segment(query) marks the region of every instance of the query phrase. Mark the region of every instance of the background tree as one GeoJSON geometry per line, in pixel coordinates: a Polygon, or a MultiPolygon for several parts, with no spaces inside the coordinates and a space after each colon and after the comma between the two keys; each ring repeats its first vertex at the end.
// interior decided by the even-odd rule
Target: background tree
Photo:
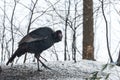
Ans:
{"type": "Polygon", "coordinates": [[[94,40],[93,25],[93,0],[83,0],[83,56],[82,54],[83,59],[94,60],[94,40]]]}
{"type": "Polygon", "coordinates": [[[120,66],[120,52],[119,50],[119,55],[117,59],[117,65],[120,66]]]}
{"type": "MultiPolygon", "coordinates": [[[[29,33],[32,23],[33,13],[34,15],[34,10],[38,1],[39,0],[36,0],[35,3],[32,1],[33,7],[34,8],[30,9],[30,17],[28,25],[27,34],[29,33]]],[[[25,54],[24,63],[26,62],[27,54],[28,53],[25,54]]]]}
{"type": "Polygon", "coordinates": [[[110,45],[109,40],[108,35],[109,37],[108,32],[109,34],[108,29],[108,22],[105,15],[104,10],[104,0],[101,1],[102,7],[102,13],[105,21],[106,27],[106,41],[107,45],[108,53],[110,60],[110,62],[114,62],[113,61],[111,54],[110,49],[109,43],[110,45]]]}

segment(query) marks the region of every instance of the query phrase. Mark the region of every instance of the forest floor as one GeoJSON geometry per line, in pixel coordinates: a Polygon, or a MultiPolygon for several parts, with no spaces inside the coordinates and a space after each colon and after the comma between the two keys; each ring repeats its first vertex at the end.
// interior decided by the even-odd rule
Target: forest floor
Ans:
{"type": "Polygon", "coordinates": [[[40,66],[41,70],[42,71],[37,71],[37,65],[36,63],[18,64],[11,66],[13,67],[4,65],[1,64],[2,71],[0,71],[0,80],[120,80],[120,69],[119,67],[114,65],[115,64],[105,64],[98,62],[94,61],[82,60],[80,61],[79,61],[75,63],[72,61],[56,61],[46,62],[44,63],[52,69],[52,70],[47,69],[42,66],[40,66]]]}

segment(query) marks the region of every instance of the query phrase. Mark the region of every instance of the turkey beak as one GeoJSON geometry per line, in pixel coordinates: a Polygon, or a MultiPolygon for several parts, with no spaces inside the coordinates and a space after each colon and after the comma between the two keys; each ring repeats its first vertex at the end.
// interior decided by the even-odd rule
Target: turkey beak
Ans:
{"type": "Polygon", "coordinates": [[[61,32],[59,35],[60,41],[61,41],[63,36],[61,32]]]}

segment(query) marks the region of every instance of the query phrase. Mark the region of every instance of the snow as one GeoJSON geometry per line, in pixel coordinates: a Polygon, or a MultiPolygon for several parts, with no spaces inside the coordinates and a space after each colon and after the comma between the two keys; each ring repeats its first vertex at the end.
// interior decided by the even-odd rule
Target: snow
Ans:
{"type": "Polygon", "coordinates": [[[41,69],[41,71],[37,71],[37,64],[35,63],[17,64],[13,65],[12,67],[10,66],[8,66],[1,64],[2,70],[0,73],[0,80],[120,80],[120,67],[117,66],[113,64],[106,64],[95,61],[83,60],[79,61],[78,60],[75,64],[73,61],[54,61],[44,62],[47,66],[51,68],[52,70],[47,69],[42,66],[40,67],[41,69]],[[94,78],[96,79],[93,79],[94,78]]]}

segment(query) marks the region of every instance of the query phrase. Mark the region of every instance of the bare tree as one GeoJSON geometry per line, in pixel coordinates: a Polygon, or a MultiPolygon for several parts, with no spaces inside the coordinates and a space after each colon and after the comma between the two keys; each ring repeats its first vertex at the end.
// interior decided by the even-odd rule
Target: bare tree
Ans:
{"type": "Polygon", "coordinates": [[[83,59],[94,60],[94,40],[93,25],[93,0],[83,0],[83,56],[82,54],[83,59]]]}
{"type": "Polygon", "coordinates": [[[1,63],[3,60],[4,50],[4,46],[5,34],[5,27],[6,29],[5,24],[5,18],[6,6],[6,1],[4,0],[4,10],[3,23],[3,28],[2,33],[1,46],[1,63]]]}
{"type": "Polygon", "coordinates": [[[117,65],[120,66],[120,49],[119,51],[119,55],[117,61],[117,65]]]}
{"type": "MultiPolygon", "coordinates": [[[[36,0],[35,3],[32,1],[33,6],[31,10],[30,8],[30,14],[31,12],[30,17],[28,25],[27,34],[29,33],[32,22],[32,20],[35,8],[38,1],[39,0],[36,0]]],[[[28,53],[25,54],[24,63],[26,62],[27,54],[28,53]]]]}
{"type": "Polygon", "coordinates": [[[65,34],[63,35],[65,35],[64,44],[64,60],[67,60],[67,34],[68,22],[69,18],[68,20],[70,13],[70,9],[71,1],[69,0],[68,3],[68,6],[66,6],[67,3],[65,3],[65,8],[66,10],[67,8],[67,12],[65,9],[65,34]]]}
{"type": "Polygon", "coordinates": [[[12,45],[12,55],[14,51],[14,35],[13,31],[14,31],[13,25],[14,15],[17,3],[16,0],[14,0],[14,5],[11,18],[11,33],[12,45]]]}
{"type": "Polygon", "coordinates": [[[114,62],[113,61],[110,50],[109,44],[108,31],[108,24],[104,11],[104,0],[101,1],[102,7],[102,13],[105,21],[106,27],[106,35],[107,47],[110,60],[110,62],[114,62]]]}
{"type": "Polygon", "coordinates": [[[72,57],[75,63],[76,61],[76,59],[77,55],[76,57],[77,51],[79,54],[78,48],[77,50],[77,45],[76,41],[77,37],[77,32],[78,34],[77,30],[80,26],[81,24],[80,20],[82,15],[78,14],[78,7],[79,1],[75,0],[74,1],[74,11],[75,9],[74,13],[74,17],[72,21],[71,22],[70,28],[71,28],[73,32],[72,37],[72,57]]]}

